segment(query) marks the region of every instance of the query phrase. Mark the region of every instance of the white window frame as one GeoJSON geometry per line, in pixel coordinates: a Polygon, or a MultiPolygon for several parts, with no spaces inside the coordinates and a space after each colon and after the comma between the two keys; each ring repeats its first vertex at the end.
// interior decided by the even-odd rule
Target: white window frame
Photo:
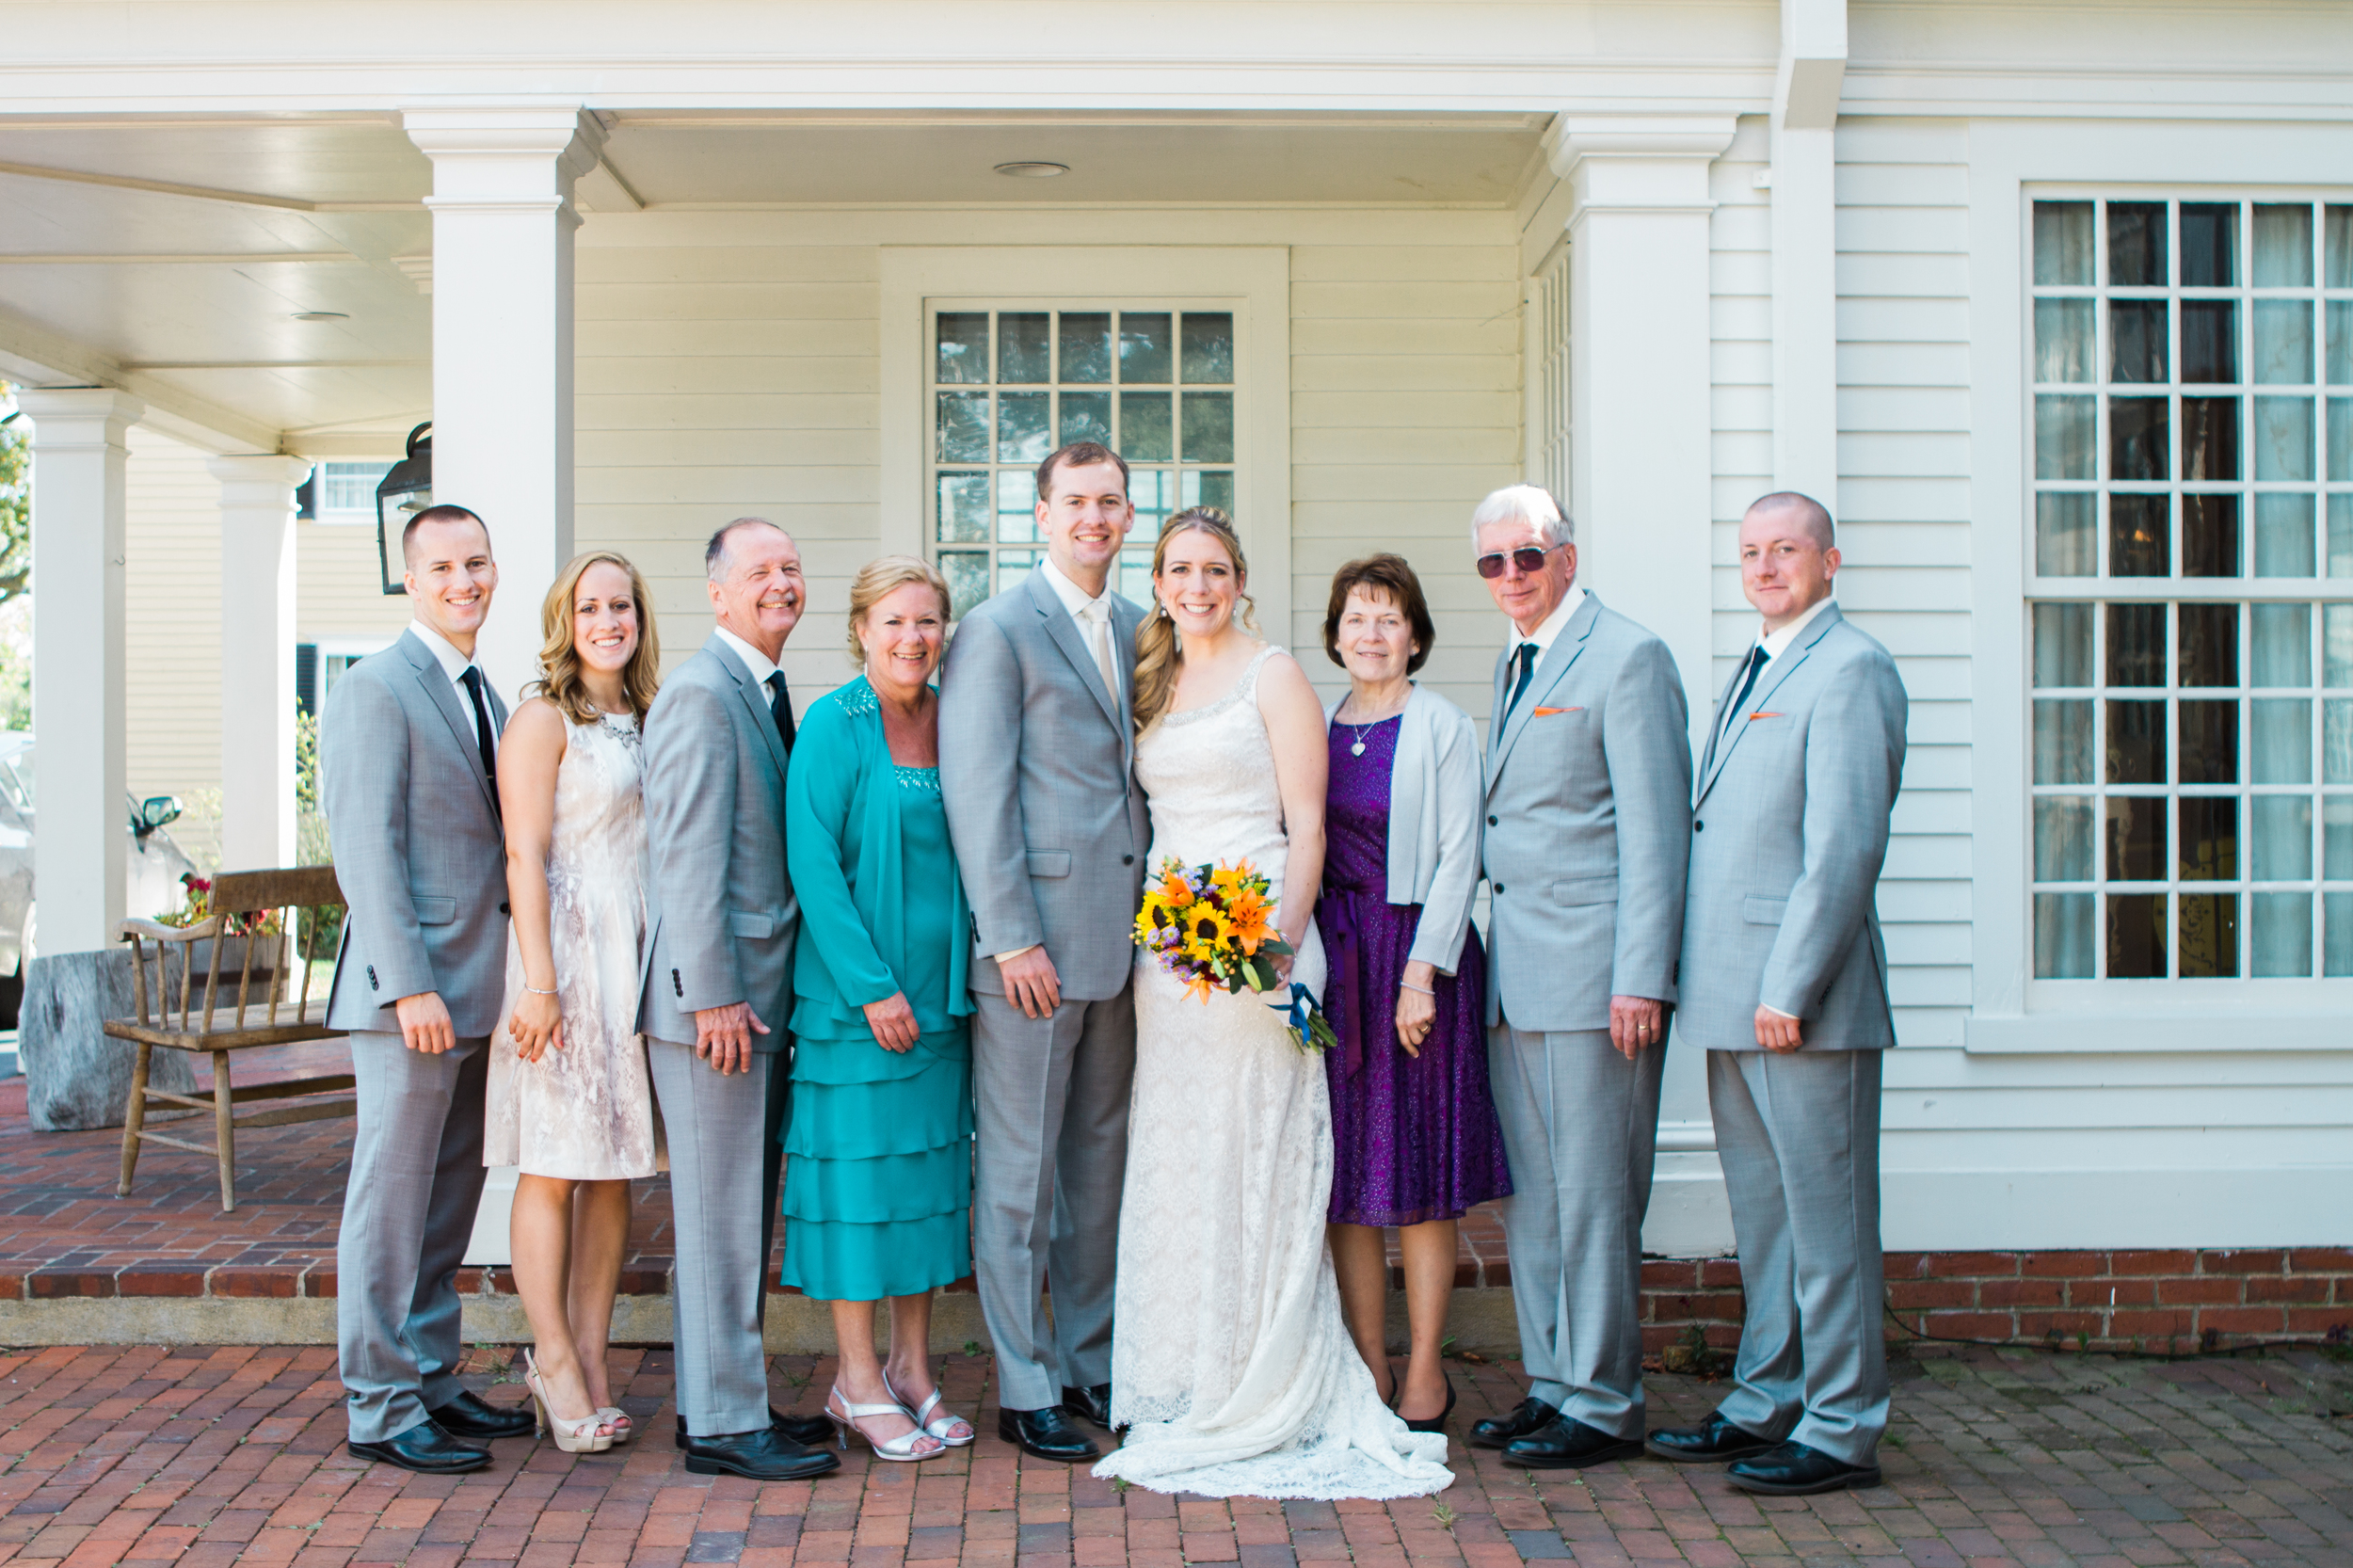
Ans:
{"type": "MultiPolygon", "coordinates": [[[[1963,1030],[1970,1053],[2147,1053],[2245,1048],[2270,1051],[2344,1050],[2345,983],[2327,980],[2102,981],[2059,993],[2031,980],[2029,616],[2033,474],[2031,208],[2034,200],[2156,197],[2188,200],[2353,201],[2344,178],[2353,139],[2319,125],[2285,137],[2274,127],[2185,121],[2100,125],[1987,120],[1972,124],[1969,216],[1973,459],[1972,731],[1972,1010],[1963,1030]]],[[[2310,580],[2238,579],[2249,590],[2267,581],[2311,600],[2310,580]]]]}
{"type": "Polygon", "coordinates": [[[397,459],[363,459],[337,457],[320,460],[315,468],[313,515],[309,520],[315,525],[332,527],[375,527],[378,520],[378,514],[372,488],[366,507],[330,511],[324,504],[328,467],[332,463],[348,463],[357,466],[378,467],[388,472],[397,459]]]}
{"type": "Polygon", "coordinates": [[[1266,635],[1287,641],[1292,602],[1289,428],[1289,250],[1282,247],[887,247],[881,267],[882,550],[930,558],[928,494],[932,418],[927,397],[932,312],[955,310],[1153,309],[1230,311],[1236,319],[1236,522],[1251,565],[1249,589],[1266,635]]]}

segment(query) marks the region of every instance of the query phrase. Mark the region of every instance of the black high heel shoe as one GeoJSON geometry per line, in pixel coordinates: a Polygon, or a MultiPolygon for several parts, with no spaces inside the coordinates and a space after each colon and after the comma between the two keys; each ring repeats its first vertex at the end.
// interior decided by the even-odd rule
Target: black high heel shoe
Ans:
{"type": "Polygon", "coordinates": [[[1428,1433],[1444,1432],[1447,1421],[1456,1404],[1457,1393],[1449,1374],[1442,1372],[1447,1385],[1447,1400],[1445,1406],[1437,1416],[1425,1418],[1404,1420],[1404,1426],[1411,1432],[1428,1433]]]}

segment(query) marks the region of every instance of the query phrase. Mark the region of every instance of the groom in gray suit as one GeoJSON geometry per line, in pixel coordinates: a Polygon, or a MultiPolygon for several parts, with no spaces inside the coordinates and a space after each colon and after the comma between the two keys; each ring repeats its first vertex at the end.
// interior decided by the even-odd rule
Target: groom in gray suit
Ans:
{"type": "Polygon", "coordinates": [[[1645,1421],[1639,1302],[1641,1234],[1649,1195],[1669,1010],[1675,999],[1689,831],[1689,753],[1682,683],[1665,644],[1576,584],[1577,560],[1570,523],[1545,490],[1518,485],[1491,494],[1473,517],[1480,571],[1513,629],[1497,666],[1488,753],[1484,864],[1492,893],[1487,1003],[1491,1079],[1514,1185],[1504,1213],[1529,1395],[1512,1415],[1474,1424],[1471,1442],[1502,1449],[1505,1464],[1534,1468],[1578,1468],[1639,1453],[1645,1421]]]}
{"type": "Polygon", "coordinates": [[[998,1353],[1001,1436],[1037,1457],[1070,1462],[1097,1458],[1097,1445],[1065,1416],[1077,1414],[1108,1432],[1114,1256],[1135,1050],[1130,929],[1139,903],[1150,832],[1142,794],[1133,782],[1131,709],[1135,636],[1144,613],[1108,586],[1133,518],[1125,462],[1106,447],[1084,441],[1056,451],[1038,469],[1036,516],[1048,558],[1023,582],[964,614],[946,659],[941,684],[939,761],[944,802],[974,922],[973,1077],[977,1112],[976,1269],[984,1314],[998,1353]],[[1049,1275],[1054,1305],[1049,1322],[1042,1296],[1049,1275]]]}
{"type": "Polygon", "coordinates": [[[678,1439],[689,1473],[786,1480],[831,1472],[839,1460],[807,1446],[824,1423],[779,1416],[769,1404],[761,1324],[776,1205],[789,1062],[784,1054],[798,912],[785,862],[784,786],[795,722],[777,659],[807,601],[806,583],[794,541],[769,521],[746,517],[722,527],[706,545],[707,587],[718,621],[711,639],[665,680],[646,717],[644,750],[648,865],[647,934],[638,1020],[666,1131],[675,1231],[678,1439]]]}
{"type": "Polygon", "coordinates": [[[1875,1454],[1890,1408],[1883,1344],[1878,1164],[1881,1053],[1895,1043],[1875,898],[1906,748],[1907,696],[1888,650],[1843,618],[1831,595],[1840,559],[1827,510],[1803,495],[1782,491],[1754,502],[1740,524],[1739,553],[1744,594],[1764,617],[1758,638],[1727,686],[1704,760],[1692,832],[1680,1032],[1706,1051],[1711,1111],[1735,1226],[1746,1302],[1733,1390],[1700,1427],[1650,1433],[1651,1452],[1679,1462],[1732,1462],[1728,1479],[1748,1492],[1797,1496],[1881,1483],[1875,1454]]]}
{"type": "Polygon", "coordinates": [[[498,579],[486,526],[465,508],[441,504],[418,513],[404,530],[405,585],[416,618],[390,648],[358,662],[336,684],[322,716],[321,774],[335,864],[347,910],[326,1022],[349,1032],[359,1108],[338,1248],[339,1352],[352,1453],[425,1474],[464,1473],[490,1463],[481,1441],[531,1432],[528,1412],[490,1407],[458,1384],[461,1306],[454,1286],[485,1180],[482,1159],[488,1037],[501,1022],[508,916],[495,763],[505,707],[472,661],[498,579]]]}

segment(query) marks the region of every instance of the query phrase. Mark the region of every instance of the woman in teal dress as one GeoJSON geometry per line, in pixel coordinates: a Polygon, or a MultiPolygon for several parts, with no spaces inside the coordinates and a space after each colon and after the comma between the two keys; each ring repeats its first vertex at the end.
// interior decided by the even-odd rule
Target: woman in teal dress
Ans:
{"type": "Polygon", "coordinates": [[[941,657],[949,605],[948,585],[928,563],[895,555],[866,566],[853,584],[848,639],[861,676],[810,705],[799,728],[787,784],[787,856],[803,919],[796,953],[792,1102],[781,1211],[787,1235],[781,1283],[831,1304],[840,1368],[825,1406],[845,1446],[854,1430],[886,1460],[927,1459],[974,1440],[971,1424],[942,1408],[927,1353],[933,1291],[971,1272],[969,1236],[971,1113],[967,980],[968,920],[937,780],[937,694],[929,683],[941,657]],[[889,1301],[891,1351],[887,1366],[876,1355],[873,1302],[889,1301]]]}

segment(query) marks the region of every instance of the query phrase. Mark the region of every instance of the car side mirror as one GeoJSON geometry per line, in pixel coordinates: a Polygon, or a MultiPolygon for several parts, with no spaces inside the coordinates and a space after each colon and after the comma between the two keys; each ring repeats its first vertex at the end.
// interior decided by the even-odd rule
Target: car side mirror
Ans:
{"type": "Polygon", "coordinates": [[[178,797],[168,795],[149,797],[142,802],[136,813],[134,824],[135,836],[143,840],[157,830],[178,819],[183,813],[184,808],[178,797]]]}

